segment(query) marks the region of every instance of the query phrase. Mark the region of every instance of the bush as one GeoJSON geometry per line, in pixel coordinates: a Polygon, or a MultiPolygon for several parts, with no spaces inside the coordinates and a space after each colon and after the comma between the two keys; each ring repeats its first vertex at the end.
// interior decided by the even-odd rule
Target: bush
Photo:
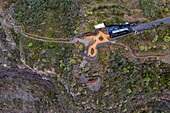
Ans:
{"type": "Polygon", "coordinates": [[[131,93],[133,91],[129,88],[125,91],[127,91],[127,93],[131,93]]]}
{"type": "Polygon", "coordinates": [[[87,14],[92,15],[94,13],[92,11],[88,11],[87,14]]]}
{"type": "Polygon", "coordinates": [[[151,47],[153,48],[154,49],[158,46],[155,45],[151,47]]]}
{"type": "Polygon", "coordinates": [[[90,70],[90,68],[89,67],[85,67],[84,70],[85,72],[90,70]]]}
{"type": "Polygon", "coordinates": [[[164,50],[166,50],[168,47],[169,46],[163,45],[162,48],[164,50]]]}
{"type": "Polygon", "coordinates": [[[154,28],[157,26],[154,24],[151,26],[154,28]]]}
{"type": "Polygon", "coordinates": [[[169,42],[170,40],[170,36],[166,36],[162,39],[166,42],[169,42]]]}
{"type": "Polygon", "coordinates": [[[98,76],[99,74],[100,73],[96,72],[91,75],[93,76],[98,76]]]}
{"type": "Polygon", "coordinates": [[[74,59],[73,59],[70,61],[74,64],[76,64],[76,60],[74,59]]]}
{"type": "Polygon", "coordinates": [[[139,49],[143,51],[147,51],[148,49],[148,47],[146,46],[139,46],[139,49]]]}
{"type": "Polygon", "coordinates": [[[165,13],[169,12],[169,9],[168,8],[164,8],[164,12],[167,12],[165,13]]]}
{"type": "Polygon", "coordinates": [[[123,12],[119,11],[118,11],[117,15],[121,16],[121,15],[125,14],[123,12]]]}
{"type": "Polygon", "coordinates": [[[77,47],[80,49],[78,50],[83,51],[84,48],[83,45],[81,45],[77,47]]]}
{"type": "Polygon", "coordinates": [[[148,47],[146,45],[144,51],[148,51],[148,47]]]}
{"type": "Polygon", "coordinates": [[[74,34],[78,34],[79,33],[75,30],[74,29],[74,34]]]}
{"type": "Polygon", "coordinates": [[[142,81],[148,82],[152,79],[150,77],[146,77],[142,79],[144,80],[142,81]]]}
{"type": "Polygon", "coordinates": [[[96,21],[94,21],[94,25],[97,25],[99,23],[96,21]]]}
{"type": "Polygon", "coordinates": [[[156,35],[155,36],[152,40],[153,43],[157,41],[159,37],[160,36],[156,35]]]}
{"type": "Polygon", "coordinates": [[[28,47],[32,47],[33,45],[33,43],[29,43],[28,46],[28,47]]]}
{"type": "Polygon", "coordinates": [[[143,46],[139,46],[140,51],[141,50],[144,50],[145,47],[143,46]]]}
{"type": "Polygon", "coordinates": [[[160,22],[161,25],[165,24],[163,23],[165,22],[160,22]]]}

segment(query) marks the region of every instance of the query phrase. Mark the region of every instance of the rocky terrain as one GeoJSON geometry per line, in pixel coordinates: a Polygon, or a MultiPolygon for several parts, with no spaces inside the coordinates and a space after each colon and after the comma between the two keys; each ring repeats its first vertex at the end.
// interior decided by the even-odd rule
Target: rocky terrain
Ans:
{"type": "MultiPolygon", "coordinates": [[[[108,43],[101,44],[97,48],[99,52],[97,58],[83,60],[88,46],[85,46],[82,41],[75,43],[65,43],[45,42],[31,39],[22,35],[6,25],[2,24],[6,14],[10,12],[17,25],[23,25],[25,32],[39,36],[52,38],[56,40],[59,38],[69,38],[69,40],[77,36],[83,36],[82,33],[89,31],[96,35],[97,31],[94,30],[93,25],[97,24],[104,21],[108,24],[113,23],[122,23],[126,21],[134,22],[138,24],[145,23],[163,18],[169,16],[170,4],[169,0],[120,0],[61,0],[60,2],[53,0],[0,0],[0,7],[0,81],[0,112],[4,113],[9,112],[29,112],[34,113],[39,112],[50,113],[85,113],[89,112],[100,113],[118,113],[125,112],[130,113],[157,112],[166,113],[170,112],[170,60],[170,38],[170,25],[168,24],[154,29],[131,34],[114,39],[118,44],[108,43]],[[90,80],[86,85],[78,79],[90,80]],[[82,75],[88,79],[80,78],[74,76],[78,76],[82,75]],[[92,87],[97,85],[97,87],[92,87]]],[[[8,22],[11,26],[12,20],[8,19],[8,22]]],[[[84,38],[80,37],[81,41],[84,38]]]]}

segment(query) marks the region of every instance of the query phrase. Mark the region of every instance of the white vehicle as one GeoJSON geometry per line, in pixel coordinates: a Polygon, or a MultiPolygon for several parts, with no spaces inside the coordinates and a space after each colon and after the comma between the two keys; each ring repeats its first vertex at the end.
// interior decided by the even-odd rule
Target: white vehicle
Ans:
{"type": "Polygon", "coordinates": [[[129,22],[124,22],[124,24],[129,24],[129,22]]]}
{"type": "Polygon", "coordinates": [[[95,25],[94,24],[95,29],[105,28],[106,27],[104,23],[99,24],[95,25]]]}
{"type": "Polygon", "coordinates": [[[125,31],[129,31],[129,29],[127,28],[123,28],[125,29],[121,29],[113,31],[112,32],[113,34],[125,31]]]}

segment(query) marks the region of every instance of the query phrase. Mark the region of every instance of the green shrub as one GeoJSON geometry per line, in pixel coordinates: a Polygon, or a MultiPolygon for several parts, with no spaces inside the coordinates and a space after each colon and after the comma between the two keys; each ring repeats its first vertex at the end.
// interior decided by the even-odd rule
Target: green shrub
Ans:
{"type": "Polygon", "coordinates": [[[153,43],[157,41],[159,37],[160,36],[156,35],[155,36],[152,40],[153,43]]]}
{"type": "Polygon", "coordinates": [[[148,47],[146,45],[144,51],[148,51],[148,47]]]}
{"type": "Polygon", "coordinates": [[[33,43],[29,43],[28,46],[28,47],[32,47],[33,45],[33,43]]]}
{"type": "Polygon", "coordinates": [[[99,74],[100,73],[96,72],[91,75],[93,76],[98,76],[99,74]]]}
{"type": "Polygon", "coordinates": [[[90,70],[90,68],[89,67],[85,67],[84,70],[85,72],[90,70]]]}
{"type": "Polygon", "coordinates": [[[166,36],[162,39],[166,42],[169,42],[170,40],[170,36],[166,36]]]}
{"type": "Polygon", "coordinates": [[[59,78],[62,76],[59,74],[55,75],[59,78]]]}
{"type": "Polygon", "coordinates": [[[78,34],[79,33],[75,30],[74,29],[74,34],[78,34]]]}
{"type": "Polygon", "coordinates": [[[82,87],[78,87],[78,90],[81,91],[84,89],[82,87]]]}
{"type": "Polygon", "coordinates": [[[90,75],[86,74],[84,75],[87,77],[90,75]]]}
{"type": "Polygon", "coordinates": [[[160,22],[161,25],[165,24],[163,23],[165,22],[160,22]]]}
{"type": "Polygon", "coordinates": [[[152,27],[155,28],[157,26],[154,24],[152,24],[152,27]]]}
{"type": "Polygon", "coordinates": [[[168,8],[164,8],[164,12],[169,12],[169,9],[168,8]]]}
{"type": "Polygon", "coordinates": [[[155,49],[157,46],[155,45],[151,47],[155,49]]]}
{"type": "Polygon", "coordinates": [[[42,59],[43,63],[44,62],[48,61],[46,59],[42,59]]]}
{"type": "Polygon", "coordinates": [[[87,14],[92,15],[94,13],[92,11],[88,11],[87,14]]]}
{"type": "Polygon", "coordinates": [[[125,91],[127,91],[127,93],[131,93],[133,91],[129,88],[125,91]]]}
{"type": "Polygon", "coordinates": [[[147,51],[148,49],[148,47],[146,46],[139,46],[139,49],[143,51],[147,51]]]}
{"type": "Polygon", "coordinates": [[[77,47],[80,49],[78,50],[83,51],[84,48],[83,45],[81,45],[77,47]]]}
{"type": "Polygon", "coordinates": [[[94,25],[97,25],[99,23],[96,21],[94,21],[94,25]]]}
{"type": "Polygon", "coordinates": [[[169,46],[163,45],[162,48],[164,50],[166,50],[168,47],[169,46]]]}
{"type": "Polygon", "coordinates": [[[75,61],[77,60],[73,59],[70,61],[74,64],[77,62],[75,61]]]}
{"type": "Polygon", "coordinates": [[[144,50],[145,47],[143,46],[139,46],[140,51],[141,50],[144,50]]]}
{"type": "Polygon", "coordinates": [[[150,77],[147,77],[143,78],[143,81],[148,82],[151,80],[150,77]]]}

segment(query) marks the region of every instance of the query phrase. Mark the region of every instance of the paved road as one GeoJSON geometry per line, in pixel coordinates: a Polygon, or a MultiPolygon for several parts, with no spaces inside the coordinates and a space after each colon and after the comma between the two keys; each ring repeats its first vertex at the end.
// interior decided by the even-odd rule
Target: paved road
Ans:
{"type": "Polygon", "coordinates": [[[138,25],[132,28],[134,29],[134,30],[139,32],[145,30],[147,30],[153,28],[153,25],[155,25],[155,27],[159,27],[161,24],[159,23],[163,22],[165,24],[170,23],[170,17],[166,17],[168,18],[162,18],[164,19],[157,20],[147,23],[138,25]]]}

